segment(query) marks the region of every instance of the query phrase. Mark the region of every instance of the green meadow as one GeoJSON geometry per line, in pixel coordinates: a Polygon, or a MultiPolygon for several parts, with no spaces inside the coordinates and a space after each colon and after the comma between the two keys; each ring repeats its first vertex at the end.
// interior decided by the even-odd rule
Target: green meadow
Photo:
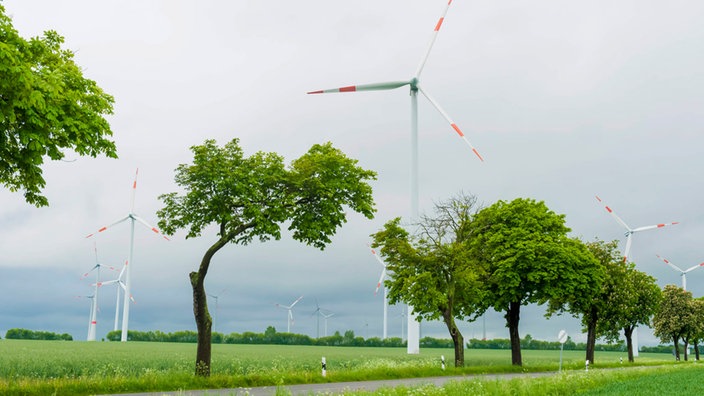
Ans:
{"type": "MultiPolygon", "coordinates": [[[[524,367],[513,367],[510,363],[510,350],[466,350],[466,367],[456,370],[451,364],[453,353],[452,349],[422,349],[420,355],[408,355],[404,348],[383,348],[213,344],[212,374],[210,378],[198,378],[193,376],[196,344],[133,342],[128,343],[0,340],[0,395],[71,395],[229,388],[280,385],[285,393],[285,386],[294,384],[472,374],[558,371],[559,351],[523,351],[524,367]],[[321,376],[321,359],[324,355],[327,362],[327,377],[321,376]],[[448,365],[444,371],[441,367],[442,354],[448,365]]],[[[699,363],[689,362],[673,363],[671,355],[642,353],[636,360],[636,370],[603,370],[610,368],[634,367],[619,360],[627,354],[614,352],[596,352],[596,363],[584,374],[584,351],[564,351],[563,356],[563,375],[545,378],[492,381],[466,381],[437,389],[447,394],[520,394],[531,393],[485,393],[464,388],[454,393],[448,387],[465,387],[476,382],[486,389],[529,389],[529,381],[549,393],[545,383],[562,383],[561,378],[585,378],[563,382],[572,384],[585,382],[586,389],[596,393],[605,384],[613,382],[607,378],[602,384],[595,379],[611,375],[631,376],[638,380],[656,378],[653,383],[663,383],[657,376],[672,370],[685,376],[693,373],[700,377],[704,372],[699,363]]],[[[630,394],[627,388],[613,391],[607,388],[601,394],[630,394]]],[[[625,377],[618,381],[625,384],[632,380],[625,377]]],[[[379,392],[396,392],[389,388],[379,392]]],[[[421,394],[434,394],[429,389],[421,394]]]]}

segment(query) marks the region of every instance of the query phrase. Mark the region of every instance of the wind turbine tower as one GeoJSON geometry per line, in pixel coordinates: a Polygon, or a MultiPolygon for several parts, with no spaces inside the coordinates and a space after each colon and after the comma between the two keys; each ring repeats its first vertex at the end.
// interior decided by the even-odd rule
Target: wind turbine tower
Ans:
{"type": "MultiPolygon", "coordinates": [[[[440,29],[451,4],[453,0],[449,0],[442,15],[438,20],[435,26],[428,46],[413,76],[407,80],[394,81],[348,86],[330,89],[319,90],[308,92],[308,94],[315,94],[364,91],[390,90],[406,86],[410,87],[411,107],[411,177],[410,186],[411,218],[414,222],[419,217],[418,178],[418,108],[417,99],[419,90],[450,125],[450,126],[479,159],[483,161],[482,157],[458,126],[440,106],[438,102],[431,97],[429,93],[422,88],[419,82],[421,74],[440,29]]],[[[419,354],[420,324],[417,320],[417,316],[413,312],[413,308],[409,306],[407,321],[408,321],[408,335],[407,354],[419,354]]]]}

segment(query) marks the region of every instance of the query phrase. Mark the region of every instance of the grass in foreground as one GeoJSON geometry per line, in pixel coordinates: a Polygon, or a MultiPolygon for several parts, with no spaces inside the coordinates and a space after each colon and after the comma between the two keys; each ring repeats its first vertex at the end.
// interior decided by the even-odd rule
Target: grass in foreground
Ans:
{"type": "MultiPolygon", "coordinates": [[[[444,355],[449,362],[453,354],[452,350],[436,349],[423,349],[419,355],[407,355],[404,348],[367,348],[251,345],[213,345],[212,377],[206,379],[194,377],[193,372],[196,345],[191,344],[144,343],[71,342],[0,340],[0,394],[44,395],[49,394],[70,395],[199,389],[214,389],[311,383],[471,374],[556,371],[559,361],[559,351],[524,351],[524,367],[510,366],[510,350],[466,350],[466,367],[459,369],[449,368],[443,372],[440,367],[440,356],[444,355]],[[328,376],[324,378],[320,375],[320,360],[323,355],[327,360],[328,376]]],[[[563,368],[567,370],[584,369],[584,351],[564,351],[563,368]]],[[[622,353],[602,352],[596,354],[597,364],[592,368],[620,367],[619,358],[626,355],[622,353]]],[[[671,359],[669,355],[655,354],[641,354],[637,365],[667,364],[671,359]]]]}

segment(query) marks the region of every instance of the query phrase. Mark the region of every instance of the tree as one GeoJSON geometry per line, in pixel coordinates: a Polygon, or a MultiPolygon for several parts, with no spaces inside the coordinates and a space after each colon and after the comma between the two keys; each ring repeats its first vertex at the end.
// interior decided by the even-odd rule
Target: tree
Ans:
{"type": "Polygon", "coordinates": [[[662,300],[654,315],[653,319],[654,335],[660,338],[662,342],[674,341],[675,354],[676,360],[680,360],[679,345],[679,340],[686,335],[688,329],[687,327],[691,320],[690,316],[692,316],[691,305],[692,293],[681,288],[671,284],[664,287],[662,300]]]}
{"type": "Polygon", "coordinates": [[[693,317],[695,321],[691,336],[691,341],[694,346],[695,356],[695,360],[700,360],[700,355],[699,344],[704,338],[704,296],[699,298],[693,299],[692,303],[693,317]]]}
{"type": "Polygon", "coordinates": [[[622,279],[623,267],[623,261],[617,249],[617,241],[607,243],[600,241],[586,243],[587,248],[597,261],[604,274],[601,281],[596,286],[595,293],[587,295],[577,295],[569,296],[567,301],[552,300],[547,311],[551,313],[566,310],[576,316],[581,316],[582,329],[587,331],[586,360],[593,364],[597,333],[597,325],[602,319],[612,296],[622,279]]]}
{"type": "Polygon", "coordinates": [[[614,291],[604,313],[604,319],[598,323],[597,334],[604,337],[608,340],[614,341],[618,339],[618,332],[622,330],[627,343],[628,361],[634,362],[632,335],[638,326],[649,326],[662,298],[662,293],[654,277],[636,269],[632,262],[625,266],[622,281],[614,291]]]}
{"type": "Polygon", "coordinates": [[[95,157],[101,153],[113,159],[117,157],[115,144],[106,138],[113,134],[104,116],[112,113],[114,99],[103,91],[95,82],[84,77],[80,67],[74,63],[72,52],[61,48],[64,38],[54,31],[46,31],[42,37],[36,37],[26,40],[14,29],[11,19],[6,15],[4,7],[0,5],[0,182],[11,191],[24,190],[25,201],[38,207],[48,205],[48,200],[41,192],[46,183],[42,175],[41,167],[46,156],[52,160],[61,160],[65,155],[64,150],[71,150],[78,155],[95,157]]]}
{"type": "Polygon", "coordinates": [[[357,161],[349,158],[329,143],[312,146],[309,151],[286,167],[280,155],[260,152],[248,157],[244,155],[237,138],[220,148],[214,140],[206,140],[204,144],[191,147],[194,157],[192,164],[181,164],[176,169],[175,182],[186,190],[183,196],[175,192],[161,195],[165,206],[158,211],[159,225],[167,234],[172,235],[179,229],[187,229],[187,238],[198,237],[208,225],[215,224],[218,228],[216,241],[205,253],[197,270],[189,274],[193,292],[194,314],[198,332],[198,344],[196,360],[196,375],[210,375],[212,321],[208,311],[204,283],[213,255],[229,243],[247,245],[257,238],[261,241],[281,238],[281,223],[290,221],[289,229],[294,239],[321,249],[331,242],[330,238],[346,220],[344,208],[348,207],[368,218],[373,218],[374,206],[371,188],[367,181],[376,179],[376,173],[357,166],[357,161]]]}
{"type": "Polygon", "coordinates": [[[478,212],[472,223],[473,235],[469,242],[470,256],[487,269],[484,282],[487,291],[484,300],[485,307],[492,306],[495,310],[504,312],[511,342],[512,364],[522,366],[519,331],[520,307],[532,303],[542,304],[552,300],[560,304],[569,302],[574,296],[592,296],[600,281],[601,273],[599,264],[581,241],[566,236],[570,230],[565,224],[564,217],[548,209],[543,202],[519,198],[510,202],[500,201],[478,212]]]}
{"type": "Polygon", "coordinates": [[[389,289],[389,299],[392,304],[402,301],[412,306],[419,319],[433,320],[442,318],[453,341],[456,367],[464,367],[464,339],[454,320],[470,317],[472,321],[484,311],[478,312],[479,303],[482,297],[478,271],[467,254],[466,244],[471,237],[469,224],[476,208],[476,197],[470,195],[460,194],[456,197],[435,205],[435,216],[421,216],[417,225],[419,230],[418,235],[411,237],[407,231],[400,226],[400,217],[385,223],[384,229],[373,235],[373,247],[381,247],[380,254],[385,258],[390,275],[389,279],[385,282],[389,289]]]}

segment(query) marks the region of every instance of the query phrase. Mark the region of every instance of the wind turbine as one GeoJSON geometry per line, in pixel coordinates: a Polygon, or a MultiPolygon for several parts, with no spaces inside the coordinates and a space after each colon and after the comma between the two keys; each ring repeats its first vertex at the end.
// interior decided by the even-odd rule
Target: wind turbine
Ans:
{"type": "Polygon", "coordinates": [[[626,244],[623,255],[623,261],[627,263],[629,255],[632,242],[632,237],[634,233],[658,228],[661,228],[672,225],[679,224],[678,222],[666,223],[662,223],[654,225],[640,227],[636,228],[632,228],[619,217],[609,206],[605,204],[599,196],[596,196],[596,198],[599,202],[603,204],[608,213],[612,215],[616,220],[620,224],[626,229],[625,235],[627,239],[626,240],[626,244]]]}
{"type": "Polygon", "coordinates": [[[290,333],[290,328],[293,323],[294,322],[292,313],[292,309],[303,297],[304,296],[300,296],[299,298],[294,301],[291,305],[287,306],[279,304],[276,304],[277,307],[285,309],[288,311],[287,332],[290,333]]]}
{"type": "Polygon", "coordinates": [[[215,317],[213,318],[213,322],[216,323],[217,323],[216,318],[217,320],[218,308],[218,300],[220,296],[222,296],[226,291],[227,293],[227,289],[223,289],[216,295],[208,293],[206,293],[208,297],[209,296],[212,297],[215,301],[215,317]]]}
{"type": "Polygon", "coordinates": [[[129,314],[129,299],[131,296],[131,268],[133,264],[134,240],[134,231],[135,221],[140,223],[157,234],[161,235],[164,239],[169,240],[166,236],[162,235],[159,230],[149,224],[139,216],[134,213],[134,201],[137,183],[138,168],[135,173],[135,176],[132,188],[130,212],[124,217],[107,226],[100,228],[97,232],[87,235],[86,238],[89,238],[110,228],[125,221],[130,220],[130,243],[128,257],[128,263],[125,274],[125,291],[123,305],[122,332],[121,337],[122,343],[127,341],[129,314]]]}
{"type": "Polygon", "coordinates": [[[96,306],[96,294],[86,296],[74,296],[77,298],[86,298],[91,300],[89,315],[89,319],[87,332],[88,336],[87,337],[87,341],[95,341],[95,336],[96,314],[97,309],[96,306]],[[91,333],[93,336],[93,340],[91,340],[91,333]]]}
{"type": "MultiPolygon", "coordinates": [[[[452,1],[448,0],[445,10],[435,25],[429,44],[413,76],[407,80],[394,81],[356,85],[307,92],[310,94],[366,91],[389,90],[409,85],[411,101],[411,184],[410,192],[411,198],[411,219],[417,219],[419,214],[418,205],[418,109],[417,100],[418,92],[421,92],[450,125],[453,130],[467,143],[476,156],[483,162],[482,157],[457,125],[432,97],[419,85],[420,76],[452,1]]],[[[409,305],[408,326],[408,335],[407,354],[419,354],[420,325],[412,308],[409,305]]]]}
{"type": "Polygon", "coordinates": [[[664,262],[677,271],[680,272],[682,279],[682,286],[683,290],[686,290],[686,274],[700,267],[704,266],[704,262],[693,266],[687,269],[688,270],[683,270],[679,267],[672,263],[668,260],[656,254],[657,257],[659,258],[664,262]]]}
{"type": "Polygon", "coordinates": [[[332,312],[328,310],[320,307],[317,298],[315,298],[316,304],[316,310],[310,315],[316,315],[316,339],[319,338],[319,319],[321,315],[325,318],[325,336],[327,336],[327,318],[331,317],[335,313],[329,313],[331,314],[327,315],[322,311],[332,312]]]}
{"type": "MultiPolygon", "coordinates": [[[[387,337],[388,310],[387,291],[385,284],[383,290],[384,291],[383,300],[383,339],[385,340],[387,337]]],[[[382,285],[387,271],[386,265],[380,257],[376,253],[374,249],[370,247],[371,252],[377,260],[383,267],[379,280],[376,287],[375,296],[382,285]]]]}
{"type": "MultiPolygon", "coordinates": [[[[88,333],[87,337],[87,341],[95,341],[96,339],[97,316],[98,306],[98,290],[100,282],[100,270],[103,265],[99,263],[97,251],[97,244],[94,243],[95,260],[96,264],[87,272],[82,275],[81,280],[87,277],[91,272],[96,271],[95,285],[94,290],[94,294],[89,298],[92,298],[91,310],[88,333]]],[[[112,270],[116,269],[113,267],[106,267],[112,270]]]]}
{"type": "Polygon", "coordinates": [[[327,329],[328,329],[327,323],[328,318],[329,318],[335,315],[335,313],[333,312],[328,313],[330,314],[326,314],[322,312],[321,313],[324,318],[324,337],[327,337],[328,333],[327,329]]]}

